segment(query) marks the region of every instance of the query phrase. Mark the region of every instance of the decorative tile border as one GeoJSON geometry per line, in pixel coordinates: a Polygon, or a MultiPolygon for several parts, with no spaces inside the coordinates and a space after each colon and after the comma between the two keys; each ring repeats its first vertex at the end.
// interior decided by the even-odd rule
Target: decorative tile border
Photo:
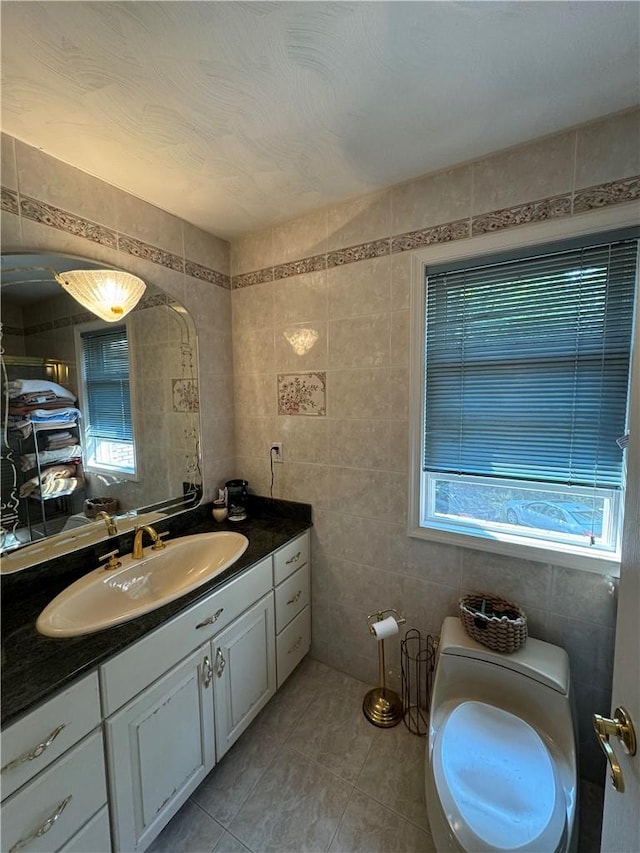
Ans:
{"type": "Polygon", "coordinates": [[[524,224],[567,216],[571,214],[571,195],[565,195],[511,207],[481,215],[473,218],[471,232],[473,236],[487,233],[524,224]]]}
{"type": "Polygon", "coordinates": [[[20,196],[20,212],[23,217],[31,220],[86,239],[113,249],[117,249],[117,236],[116,232],[97,223],[28,196],[20,196]]]}
{"type": "Polygon", "coordinates": [[[16,215],[21,215],[28,219],[86,239],[179,272],[185,272],[186,274],[228,290],[231,286],[231,280],[229,276],[190,260],[183,261],[180,257],[162,249],[106,227],[87,219],[28,196],[18,196],[18,192],[2,186],[0,190],[1,209],[16,215]]]}
{"type": "Polygon", "coordinates": [[[274,279],[280,279],[326,269],[327,265],[326,255],[323,254],[310,257],[283,264],[273,268],[273,273],[274,279]]]}
{"type": "Polygon", "coordinates": [[[2,336],[11,335],[22,337],[25,331],[20,327],[15,327],[2,324],[2,336]]]}
{"type": "Polygon", "coordinates": [[[19,211],[19,205],[17,192],[4,187],[2,186],[0,196],[0,209],[17,215],[19,211]]]}
{"type": "Polygon", "coordinates": [[[230,276],[223,274],[192,261],[185,260],[185,270],[186,274],[198,279],[211,283],[228,290],[231,288],[231,281],[230,276]]]}
{"type": "Polygon", "coordinates": [[[278,415],[289,415],[326,416],[326,371],[317,372],[277,374],[278,399],[278,415]]]}
{"type": "Polygon", "coordinates": [[[332,252],[327,255],[327,267],[329,268],[355,262],[362,260],[385,256],[390,253],[390,242],[389,237],[381,240],[365,243],[332,252]]]}
{"type": "Polygon", "coordinates": [[[467,238],[469,234],[469,218],[406,233],[392,238],[391,243],[391,252],[395,253],[417,249],[429,245],[467,238]]]}
{"type": "Polygon", "coordinates": [[[580,213],[616,204],[640,199],[640,175],[624,180],[611,182],[585,189],[576,192],[574,197],[573,212],[580,213]]]}
{"type": "Polygon", "coordinates": [[[266,282],[273,281],[274,277],[273,272],[273,268],[266,268],[261,270],[232,277],[231,282],[232,289],[238,289],[266,282]]]}
{"type": "Polygon", "coordinates": [[[486,213],[473,217],[430,227],[351,247],[277,266],[249,272],[231,278],[232,290],[280,278],[284,278],[380,256],[414,250],[430,245],[463,239],[525,224],[559,218],[607,206],[640,199],[640,175],[608,183],[575,192],[573,200],[570,194],[561,195],[486,213]]]}
{"type": "Polygon", "coordinates": [[[149,244],[131,237],[124,235],[118,235],[118,249],[132,255],[173,270],[177,272],[184,272],[184,265],[181,258],[171,253],[149,244]]]}

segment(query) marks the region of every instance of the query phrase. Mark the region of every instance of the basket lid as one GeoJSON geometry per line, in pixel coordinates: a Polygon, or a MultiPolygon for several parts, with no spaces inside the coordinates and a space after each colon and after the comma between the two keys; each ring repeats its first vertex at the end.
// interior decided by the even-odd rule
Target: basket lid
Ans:
{"type": "Polygon", "coordinates": [[[491,662],[524,675],[564,695],[568,694],[570,681],[569,674],[569,659],[565,650],[557,646],[535,639],[529,638],[524,646],[509,654],[495,651],[475,641],[466,633],[460,619],[456,617],[446,617],[443,623],[439,647],[439,653],[459,656],[491,662]]]}

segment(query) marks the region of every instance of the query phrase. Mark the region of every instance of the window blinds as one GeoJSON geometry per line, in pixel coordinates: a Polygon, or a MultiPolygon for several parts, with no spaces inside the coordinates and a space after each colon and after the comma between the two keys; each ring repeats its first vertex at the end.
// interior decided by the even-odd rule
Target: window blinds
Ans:
{"type": "Polygon", "coordinates": [[[637,234],[631,237],[562,249],[536,250],[536,256],[500,262],[481,262],[469,268],[427,270],[424,470],[619,489],[621,482],[622,453],[615,441],[625,430],[637,254],[637,234]]]}
{"type": "Polygon", "coordinates": [[[83,367],[86,392],[85,406],[88,432],[92,437],[133,441],[133,436],[129,381],[129,358],[127,337],[125,325],[100,331],[85,332],[81,334],[83,367]]]}

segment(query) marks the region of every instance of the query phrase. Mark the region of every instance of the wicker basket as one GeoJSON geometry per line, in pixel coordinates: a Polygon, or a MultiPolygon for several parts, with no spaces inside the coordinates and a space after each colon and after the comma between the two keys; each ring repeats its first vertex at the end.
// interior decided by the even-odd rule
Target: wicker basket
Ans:
{"type": "Polygon", "coordinates": [[[84,503],[84,514],[86,517],[91,519],[96,517],[99,512],[103,511],[111,515],[115,514],[119,508],[119,502],[117,498],[107,497],[95,497],[97,498],[86,499],[84,503]]]}
{"type": "Polygon", "coordinates": [[[460,617],[465,630],[471,638],[495,651],[511,654],[525,644],[528,635],[526,615],[522,609],[508,600],[489,594],[473,593],[460,598],[460,617]]]}

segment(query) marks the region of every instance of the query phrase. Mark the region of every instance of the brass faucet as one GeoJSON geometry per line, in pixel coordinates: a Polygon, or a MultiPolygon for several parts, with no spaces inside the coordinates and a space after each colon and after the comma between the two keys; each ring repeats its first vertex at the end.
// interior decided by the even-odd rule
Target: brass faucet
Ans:
{"type": "Polygon", "coordinates": [[[141,559],[143,556],[143,535],[146,531],[153,543],[152,550],[160,550],[166,548],[165,544],[161,540],[161,536],[167,535],[167,533],[158,534],[154,528],[150,525],[144,525],[135,528],[134,533],[134,540],[132,554],[132,559],[141,559]]]}
{"type": "Polygon", "coordinates": [[[104,511],[101,511],[96,514],[96,518],[104,521],[107,528],[107,532],[109,536],[116,535],[118,532],[116,523],[114,518],[104,511]]]}

